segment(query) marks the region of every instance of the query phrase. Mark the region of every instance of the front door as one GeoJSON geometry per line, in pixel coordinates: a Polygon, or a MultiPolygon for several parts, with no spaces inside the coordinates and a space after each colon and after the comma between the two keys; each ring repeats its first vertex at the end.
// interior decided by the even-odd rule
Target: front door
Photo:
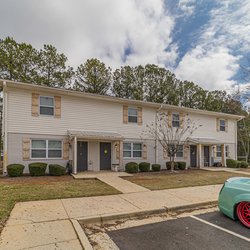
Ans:
{"type": "Polygon", "coordinates": [[[77,144],[77,170],[78,172],[85,171],[88,169],[88,151],[88,142],[80,141],[78,141],[77,144]]]}
{"type": "Polygon", "coordinates": [[[111,143],[101,142],[100,145],[100,170],[110,170],[111,168],[111,143]]]}
{"type": "Polygon", "coordinates": [[[210,160],[209,162],[210,157],[209,150],[209,146],[204,146],[204,166],[209,166],[210,164],[210,160]]]}
{"type": "Polygon", "coordinates": [[[195,145],[190,145],[190,166],[193,167],[197,167],[197,146],[195,145]]]}

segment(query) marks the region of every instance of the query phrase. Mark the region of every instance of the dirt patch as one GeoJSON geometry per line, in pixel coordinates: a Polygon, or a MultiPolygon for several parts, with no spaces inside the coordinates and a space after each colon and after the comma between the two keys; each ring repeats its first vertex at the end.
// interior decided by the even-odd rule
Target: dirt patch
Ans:
{"type": "Polygon", "coordinates": [[[1,177],[0,179],[0,183],[7,184],[7,183],[16,184],[40,184],[49,184],[55,182],[66,181],[70,181],[75,179],[73,177],[69,175],[59,176],[40,176],[34,177],[27,175],[26,177],[25,175],[21,177],[1,177]]]}

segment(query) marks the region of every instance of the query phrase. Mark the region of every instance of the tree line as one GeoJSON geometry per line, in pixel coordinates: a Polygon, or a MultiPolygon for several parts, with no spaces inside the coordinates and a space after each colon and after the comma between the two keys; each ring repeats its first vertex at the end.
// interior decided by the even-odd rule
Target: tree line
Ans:
{"type": "Polygon", "coordinates": [[[237,114],[242,112],[241,103],[230,96],[227,92],[219,90],[211,91],[206,90],[194,83],[189,81],[182,81],[176,78],[174,74],[165,68],[152,64],[133,66],[122,66],[114,70],[103,62],[95,58],[89,59],[74,70],[73,67],[67,66],[68,59],[63,53],[59,53],[55,47],[51,45],[44,45],[43,49],[37,50],[30,44],[16,42],[12,37],[10,37],[0,40],[0,78],[4,79],[24,82],[56,87],[66,88],[104,95],[112,95],[118,97],[175,105],[186,107],[237,114]]]}
{"type": "Polygon", "coordinates": [[[55,87],[71,89],[104,95],[110,95],[118,97],[180,106],[219,112],[246,115],[246,118],[238,124],[239,154],[250,155],[250,117],[244,110],[240,101],[239,92],[236,99],[234,95],[230,95],[225,91],[218,90],[212,91],[207,90],[190,81],[182,81],[176,78],[176,76],[166,68],[152,64],[133,66],[123,66],[113,70],[103,62],[95,58],[88,59],[74,70],[73,67],[68,66],[68,59],[63,53],[59,53],[55,47],[51,45],[44,45],[43,49],[37,50],[31,44],[23,43],[19,43],[9,36],[4,39],[0,39],[0,79],[11,80],[55,87]]]}

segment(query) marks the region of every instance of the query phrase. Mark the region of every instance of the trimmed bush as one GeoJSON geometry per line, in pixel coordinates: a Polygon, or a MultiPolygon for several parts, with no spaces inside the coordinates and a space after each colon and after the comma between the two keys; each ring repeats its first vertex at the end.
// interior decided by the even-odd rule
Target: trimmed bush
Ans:
{"type": "Polygon", "coordinates": [[[243,168],[247,168],[248,167],[248,163],[245,161],[240,161],[240,167],[243,168]]]}
{"type": "Polygon", "coordinates": [[[231,159],[226,159],[226,161],[227,167],[232,168],[237,168],[238,162],[238,161],[231,159]]]}
{"type": "Polygon", "coordinates": [[[237,161],[237,168],[241,168],[241,161],[237,161]]]}
{"type": "Polygon", "coordinates": [[[38,163],[33,163],[29,164],[29,171],[31,176],[44,176],[46,171],[47,165],[47,163],[46,163],[36,162],[38,163]]]}
{"type": "Polygon", "coordinates": [[[50,164],[49,167],[49,175],[56,176],[60,176],[65,174],[66,170],[63,166],[56,164],[50,164]]]}
{"type": "Polygon", "coordinates": [[[135,162],[130,162],[125,165],[125,169],[127,173],[137,173],[139,168],[138,164],[135,162]]]}
{"type": "MultiPolygon", "coordinates": [[[[167,163],[166,161],[166,166],[167,170],[171,170],[171,163],[169,160],[167,163]]],[[[174,170],[178,170],[178,163],[176,162],[174,162],[174,170]]]]}
{"type": "Polygon", "coordinates": [[[159,164],[152,164],[152,171],[157,172],[155,171],[160,171],[161,169],[161,165],[159,164]]]}
{"type": "Polygon", "coordinates": [[[150,163],[146,162],[143,162],[139,163],[139,168],[140,172],[149,172],[150,170],[150,163]]]}
{"type": "Polygon", "coordinates": [[[23,175],[23,171],[25,167],[24,165],[20,164],[11,164],[7,166],[7,172],[10,177],[18,177],[23,175]]]}
{"type": "Polygon", "coordinates": [[[178,164],[178,169],[181,170],[185,170],[186,168],[186,162],[177,162],[178,164]]]}

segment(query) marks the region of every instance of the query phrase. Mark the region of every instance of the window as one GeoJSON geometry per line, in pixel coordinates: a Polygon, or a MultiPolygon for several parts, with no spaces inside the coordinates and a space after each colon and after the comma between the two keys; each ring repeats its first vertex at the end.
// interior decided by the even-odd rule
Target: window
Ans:
{"type": "Polygon", "coordinates": [[[221,146],[216,146],[216,157],[221,157],[222,155],[221,150],[221,146]]]}
{"type": "Polygon", "coordinates": [[[229,146],[227,144],[225,147],[225,151],[226,157],[229,157],[229,146]]]}
{"type": "Polygon", "coordinates": [[[140,143],[123,143],[123,157],[126,158],[141,158],[142,156],[142,144],[140,143]]]}
{"type": "Polygon", "coordinates": [[[128,108],[128,122],[131,123],[137,123],[138,117],[138,110],[135,108],[128,108]]]}
{"type": "Polygon", "coordinates": [[[178,150],[176,154],[176,157],[178,157],[182,158],[183,156],[183,145],[179,145],[178,148],[178,150]]]}
{"type": "Polygon", "coordinates": [[[219,119],[220,131],[225,131],[226,129],[226,121],[221,119],[220,121],[219,119]]]}
{"type": "Polygon", "coordinates": [[[175,127],[179,127],[180,125],[180,118],[179,114],[172,114],[172,126],[175,127]]]}
{"type": "Polygon", "coordinates": [[[54,113],[54,99],[55,98],[51,97],[40,96],[40,114],[45,115],[52,115],[53,117],[54,113]]]}
{"type": "Polygon", "coordinates": [[[37,139],[33,139],[31,142],[31,158],[61,158],[62,156],[62,141],[60,140],[51,140],[37,139]]]}

